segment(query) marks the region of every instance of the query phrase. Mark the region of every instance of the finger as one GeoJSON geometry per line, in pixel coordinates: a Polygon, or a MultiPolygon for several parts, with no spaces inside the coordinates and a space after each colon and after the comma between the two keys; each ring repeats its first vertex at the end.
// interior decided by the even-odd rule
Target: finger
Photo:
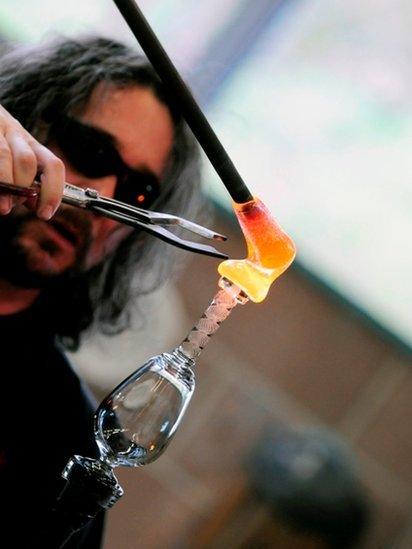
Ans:
{"type": "Polygon", "coordinates": [[[44,146],[36,142],[31,145],[38,161],[38,165],[42,172],[41,179],[41,189],[38,207],[38,216],[46,220],[50,219],[60,205],[62,195],[64,186],[65,174],[65,170],[63,162],[44,146]]]}
{"type": "Polygon", "coordinates": [[[36,156],[33,150],[27,141],[20,135],[16,133],[10,133],[6,135],[12,156],[13,182],[17,185],[26,187],[32,184],[35,178],[38,169],[36,156]]]}
{"type": "MultiPolygon", "coordinates": [[[[10,148],[4,135],[0,134],[0,181],[8,183],[12,183],[13,179],[12,156],[10,148]]],[[[12,203],[10,196],[5,195],[1,194],[0,197],[0,214],[6,214],[10,212],[12,203]]]]}

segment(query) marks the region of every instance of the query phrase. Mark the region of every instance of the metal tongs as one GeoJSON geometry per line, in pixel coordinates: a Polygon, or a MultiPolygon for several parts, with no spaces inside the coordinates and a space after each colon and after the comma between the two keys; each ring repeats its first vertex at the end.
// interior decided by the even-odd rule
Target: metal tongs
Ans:
{"type": "MultiPolygon", "coordinates": [[[[226,241],[226,237],[207,228],[175,215],[151,211],[128,205],[120,201],[102,196],[96,190],[88,188],[84,189],[65,182],[62,202],[78,207],[84,208],[127,225],[143,230],[177,247],[194,252],[219,258],[226,259],[228,256],[211,246],[183,239],[179,237],[167,229],[163,225],[169,226],[174,225],[190,231],[205,238],[221,241],[226,241]]],[[[36,182],[28,187],[21,187],[8,183],[0,182],[0,192],[28,198],[37,198],[40,191],[40,183],[36,182]]]]}

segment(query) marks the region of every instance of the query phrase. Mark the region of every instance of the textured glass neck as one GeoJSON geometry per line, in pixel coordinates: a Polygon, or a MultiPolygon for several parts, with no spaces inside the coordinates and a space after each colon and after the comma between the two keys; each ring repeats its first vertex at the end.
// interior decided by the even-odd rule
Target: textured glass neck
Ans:
{"type": "Polygon", "coordinates": [[[219,283],[220,287],[218,292],[211,303],[205,311],[200,319],[177,349],[187,357],[193,360],[198,357],[220,325],[229,315],[234,307],[239,303],[245,303],[247,299],[238,287],[234,285],[225,279],[221,279],[219,283]]]}
{"type": "Polygon", "coordinates": [[[192,369],[195,364],[194,360],[186,354],[181,351],[180,347],[174,349],[171,353],[164,353],[161,355],[164,359],[163,372],[169,374],[173,377],[186,384],[189,389],[194,385],[194,375],[192,369]]]}

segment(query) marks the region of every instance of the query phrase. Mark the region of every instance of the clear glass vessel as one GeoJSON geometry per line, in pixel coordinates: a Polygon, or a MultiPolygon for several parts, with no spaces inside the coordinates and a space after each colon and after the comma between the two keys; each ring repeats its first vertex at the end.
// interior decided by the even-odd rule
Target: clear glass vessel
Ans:
{"type": "Polygon", "coordinates": [[[163,353],[150,359],[146,363],[114,389],[114,391],[102,401],[95,415],[95,436],[101,455],[101,460],[111,467],[120,466],[143,466],[155,460],[164,450],[171,440],[183,416],[193,394],[195,386],[195,377],[193,371],[196,358],[237,303],[244,303],[248,300],[239,288],[225,279],[221,279],[219,291],[198,322],[179,347],[168,353],[163,353]]]}
{"type": "Polygon", "coordinates": [[[164,353],[150,359],[140,368],[122,383],[100,404],[95,417],[95,435],[101,454],[102,459],[112,466],[140,466],[151,462],[161,454],[171,439],[191,399],[195,386],[194,375],[190,367],[195,363],[177,349],[170,353],[164,353]]]}

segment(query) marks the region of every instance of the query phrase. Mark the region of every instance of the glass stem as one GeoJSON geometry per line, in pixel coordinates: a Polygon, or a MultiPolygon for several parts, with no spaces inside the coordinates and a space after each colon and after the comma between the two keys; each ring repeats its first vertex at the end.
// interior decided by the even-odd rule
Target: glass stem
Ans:
{"type": "Polygon", "coordinates": [[[223,321],[227,318],[233,309],[238,303],[244,304],[248,301],[247,297],[239,287],[222,277],[219,281],[220,289],[197,323],[177,349],[179,351],[192,360],[198,357],[213,335],[218,329],[223,321]]]}

